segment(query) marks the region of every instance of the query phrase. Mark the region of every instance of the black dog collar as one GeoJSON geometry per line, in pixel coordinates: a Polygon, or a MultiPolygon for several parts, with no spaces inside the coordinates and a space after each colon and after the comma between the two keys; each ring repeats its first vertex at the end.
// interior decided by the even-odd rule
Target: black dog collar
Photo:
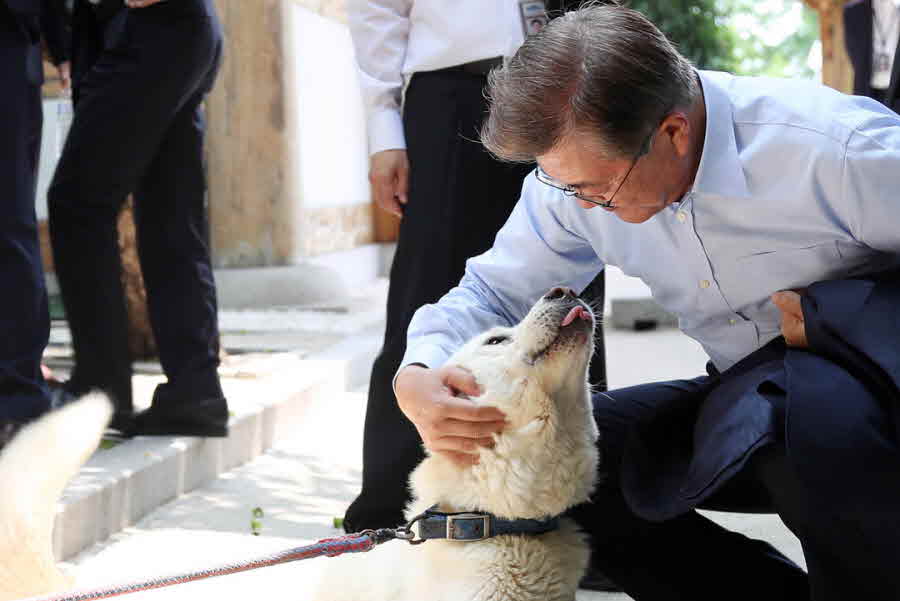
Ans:
{"type": "Polygon", "coordinates": [[[437,510],[437,504],[407,523],[407,529],[417,522],[419,526],[419,536],[421,540],[442,539],[471,542],[501,535],[540,535],[559,528],[559,516],[541,520],[529,519],[505,520],[485,512],[441,512],[437,510]]]}

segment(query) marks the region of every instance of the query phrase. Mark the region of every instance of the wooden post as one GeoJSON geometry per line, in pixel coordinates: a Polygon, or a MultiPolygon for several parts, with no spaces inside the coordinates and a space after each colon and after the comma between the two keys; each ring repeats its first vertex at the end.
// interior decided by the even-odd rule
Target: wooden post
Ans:
{"type": "Polygon", "coordinates": [[[820,25],[820,37],[822,45],[822,75],[823,83],[840,91],[850,93],[853,86],[853,70],[845,50],[843,16],[843,8],[848,0],[803,0],[806,4],[818,12],[820,25]]]}

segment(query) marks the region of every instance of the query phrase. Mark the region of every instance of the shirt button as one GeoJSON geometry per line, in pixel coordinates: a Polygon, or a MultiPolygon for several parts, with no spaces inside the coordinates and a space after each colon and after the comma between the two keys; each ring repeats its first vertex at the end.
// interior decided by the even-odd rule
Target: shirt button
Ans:
{"type": "Polygon", "coordinates": [[[709,288],[711,284],[709,280],[704,279],[699,282],[699,284],[700,288],[705,289],[709,288]]]}
{"type": "Polygon", "coordinates": [[[687,216],[685,212],[681,211],[678,211],[676,215],[677,220],[681,223],[685,223],[687,216]]]}

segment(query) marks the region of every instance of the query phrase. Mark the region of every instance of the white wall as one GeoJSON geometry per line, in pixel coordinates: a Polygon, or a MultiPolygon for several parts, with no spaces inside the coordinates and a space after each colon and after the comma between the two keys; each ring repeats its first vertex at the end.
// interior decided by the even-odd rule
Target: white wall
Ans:
{"type": "Polygon", "coordinates": [[[44,99],[43,104],[43,113],[44,119],[36,202],[37,219],[42,221],[47,219],[47,207],[46,194],[54,172],[72,116],[71,102],[67,99],[44,99]]]}
{"type": "Polygon", "coordinates": [[[285,65],[293,81],[288,80],[294,89],[286,89],[286,96],[295,98],[297,114],[288,121],[288,126],[296,128],[293,134],[300,144],[292,156],[302,192],[303,209],[311,209],[368,203],[370,198],[367,177],[368,161],[364,113],[360,93],[351,39],[347,25],[320,16],[293,3],[287,11],[285,65]]]}

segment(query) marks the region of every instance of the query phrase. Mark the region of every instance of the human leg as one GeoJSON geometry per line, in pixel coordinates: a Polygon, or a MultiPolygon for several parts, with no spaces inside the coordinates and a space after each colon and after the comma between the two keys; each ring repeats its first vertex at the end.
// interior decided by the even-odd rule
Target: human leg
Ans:
{"type": "Polygon", "coordinates": [[[497,163],[475,140],[485,109],[482,93],[484,77],[471,74],[441,72],[415,75],[406,95],[404,119],[410,164],[409,202],[406,206],[391,274],[384,345],[374,364],[370,382],[364,437],[362,492],[347,510],[344,526],[349,530],[395,526],[401,522],[408,498],[407,483],[409,473],[423,457],[419,434],[398,408],[392,385],[393,377],[406,350],[406,330],[415,311],[424,304],[435,302],[461,280],[466,259],[487,250],[517,200],[525,168],[497,163]]]}
{"type": "Polygon", "coordinates": [[[49,397],[40,369],[40,360],[49,336],[49,318],[34,206],[42,121],[40,88],[26,80],[24,69],[26,47],[19,41],[20,32],[12,28],[11,23],[0,22],[0,82],[4,82],[0,102],[0,179],[5,184],[0,201],[3,217],[0,221],[0,281],[4,282],[5,293],[0,296],[0,421],[7,420],[22,422],[35,418],[49,408],[49,397]]]}
{"type": "Polygon", "coordinates": [[[766,392],[785,413],[785,435],[783,440],[759,453],[750,461],[759,480],[763,483],[775,508],[786,525],[801,540],[809,572],[812,601],[884,601],[900,599],[900,573],[895,569],[900,553],[900,444],[893,415],[895,400],[888,395],[876,395],[849,373],[810,354],[795,358],[790,363],[791,400],[773,390],[766,392]]]}
{"type": "Polygon", "coordinates": [[[678,601],[782,599],[808,599],[807,579],[803,571],[767,544],[727,530],[694,511],[665,522],[651,522],[641,519],[631,511],[622,495],[619,477],[624,442],[633,426],[654,413],[660,405],[681,402],[692,403],[696,395],[705,394],[709,384],[705,377],[695,380],[668,382],[638,386],[595,395],[595,415],[601,435],[599,444],[601,454],[600,483],[590,502],[575,509],[572,515],[591,537],[592,562],[637,601],[655,600],[678,601]]]}
{"type": "MultiPolygon", "coordinates": [[[[122,12],[116,19],[117,37],[111,39],[95,64],[78,82],[78,98],[74,119],[48,195],[52,241],[56,267],[76,355],[76,365],[68,387],[75,395],[96,387],[108,391],[115,400],[120,421],[131,412],[131,374],[127,340],[127,319],[121,283],[116,217],[127,194],[135,190],[156,153],[175,115],[200,87],[209,64],[198,66],[184,56],[193,52],[214,54],[214,43],[198,35],[183,50],[167,42],[164,23],[141,17],[136,11],[122,12]]],[[[192,21],[186,19],[179,25],[188,30],[192,21]]]]}

